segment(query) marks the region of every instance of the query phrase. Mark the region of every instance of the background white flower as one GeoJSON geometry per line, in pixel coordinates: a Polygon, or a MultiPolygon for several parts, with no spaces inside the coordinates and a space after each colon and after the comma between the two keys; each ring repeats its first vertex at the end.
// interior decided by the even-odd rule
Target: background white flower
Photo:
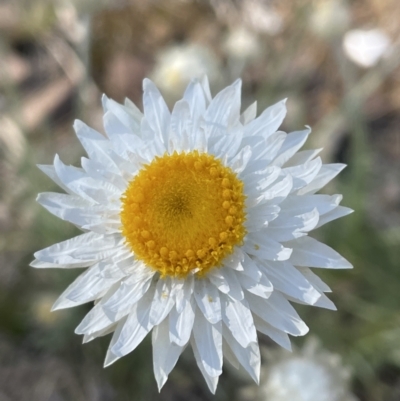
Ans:
{"type": "Polygon", "coordinates": [[[199,44],[188,43],[174,45],[167,47],[157,54],[156,63],[151,74],[151,77],[159,88],[163,91],[167,97],[171,97],[175,100],[180,97],[185,88],[192,79],[201,77],[207,75],[211,84],[215,84],[219,77],[219,64],[216,57],[211,50],[199,44]]]}
{"type": "Polygon", "coordinates": [[[367,30],[355,29],[346,33],[343,40],[343,47],[347,56],[355,63],[362,67],[368,68],[373,66],[386,54],[390,51],[391,43],[389,37],[381,30],[377,29],[367,30]]]}
{"type": "Polygon", "coordinates": [[[105,362],[105,367],[136,348],[147,334],[152,331],[154,371],[158,386],[162,387],[180,355],[187,345],[191,345],[198,365],[211,391],[215,392],[224,356],[235,366],[242,365],[255,381],[259,381],[260,359],[256,330],[266,334],[283,347],[290,348],[289,335],[302,336],[309,330],[288,301],[334,309],[333,303],[323,294],[330,289],[309,268],[350,268],[351,264],[329,247],[308,236],[308,232],[352,211],[339,205],[342,197],[315,194],[344,168],[342,164],[322,164],[318,150],[299,151],[310,133],[310,128],[288,134],[278,130],[286,113],[285,100],[268,108],[256,119],[256,104],[252,105],[240,116],[241,80],[236,81],[212,98],[207,79],[190,82],[183,97],[170,112],[158,90],[150,80],[144,80],[143,114],[128,100],[123,106],[104,96],[104,124],[108,139],[77,120],[74,128],[89,158],[82,158],[82,169],[64,165],[57,155],[53,166],[41,166],[42,170],[68,193],[42,193],[37,200],[53,214],[78,226],[86,233],[35,253],[34,268],[63,268],[88,267],[55,302],[54,309],[63,309],[95,300],[95,305],[75,331],[84,335],[84,342],[114,332],[105,362]]]}
{"type": "Polygon", "coordinates": [[[271,401],[356,401],[356,399],[349,390],[349,380],[351,376],[348,368],[343,365],[340,356],[329,352],[321,348],[318,342],[315,338],[311,338],[300,351],[296,351],[289,355],[283,356],[279,356],[274,352],[275,361],[270,360],[270,364],[265,366],[265,379],[259,390],[259,399],[271,401]]]}

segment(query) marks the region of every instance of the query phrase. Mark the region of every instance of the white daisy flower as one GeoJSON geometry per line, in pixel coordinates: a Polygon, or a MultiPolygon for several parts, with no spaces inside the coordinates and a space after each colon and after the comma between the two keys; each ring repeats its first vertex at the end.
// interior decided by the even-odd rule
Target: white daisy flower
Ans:
{"type": "Polygon", "coordinates": [[[351,371],[343,363],[339,355],[331,353],[323,349],[315,338],[311,338],[306,344],[301,351],[294,352],[290,355],[286,355],[275,353],[271,355],[271,362],[268,367],[262,368],[263,383],[258,389],[258,397],[253,397],[252,399],[275,401],[356,401],[355,397],[349,390],[349,383],[351,376],[351,371]]]}
{"type": "Polygon", "coordinates": [[[256,118],[256,104],[252,105],[240,116],[241,80],[237,81],[212,98],[207,79],[190,82],[183,96],[170,113],[156,86],[149,80],[144,80],[143,115],[128,99],[123,106],[103,96],[105,137],[78,120],[73,127],[89,157],[82,159],[82,168],[64,165],[56,155],[53,166],[39,167],[68,193],[41,193],[37,201],[55,215],[78,226],[85,233],[37,252],[31,266],[38,268],[88,268],[64,291],[52,309],[62,309],[93,301],[95,305],[76,329],[76,333],[84,335],[84,343],[114,331],[105,362],[105,367],[134,350],[152,330],[154,372],[160,390],[185,346],[191,345],[198,365],[211,391],[215,392],[224,357],[235,366],[242,365],[255,381],[259,380],[260,356],[256,330],[266,334],[283,347],[290,348],[289,335],[302,336],[309,330],[289,301],[334,309],[334,304],[323,294],[330,290],[309,268],[350,268],[351,264],[329,247],[308,236],[308,232],[330,221],[348,214],[352,210],[338,205],[343,196],[314,194],[343,169],[343,164],[322,164],[317,150],[298,151],[307,139],[310,129],[288,133],[277,131],[286,113],[285,100],[273,105],[256,118]]]}

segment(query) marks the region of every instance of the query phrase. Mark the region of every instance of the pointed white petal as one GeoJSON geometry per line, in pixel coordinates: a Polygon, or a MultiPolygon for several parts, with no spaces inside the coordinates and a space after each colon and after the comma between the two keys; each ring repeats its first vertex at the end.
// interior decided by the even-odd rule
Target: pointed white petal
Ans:
{"type": "Polygon", "coordinates": [[[244,294],[241,286],[239,281],[237,277],[238,273],[236,271],[229,267],[225,266],[225,267],[220,268],[220,271],[223,276],[229,287],[229,290],[227,294],[232,298],[238,301],[240,301],[244,298],[244,294]]]}
{"type": "Polygon", "coordinates": [[[256,315],[254,315],[254,322],[257,330],[262,333],[268,336],[279,345],[288,350],[291,351],[291,345],[289,337],[286,333],[282,331],[275,328],[260,318],[256,315]]]}
{"type": "Polygon", "coordinates": [[[266,275],[271,281],[275,289],[280,291],[296,300],[302,301],[313,306],[320,296],[321,295],[298,270],[289,262],[280,262],[264,261],[262,265],[266,275]]]}
{"type": "Polygon", "coordinates": [[[223,337],[237,359],[257,384],[259,383],[260,374],[260,370],[261,360],[259,348],[257,341],[251,343],[244,349],[236,340],[228,328],[224,326],[223,329],[223,337]]]}
{"type": "Polygon", "coordinates": [[[302,195],[304,196],[292,195],[288,196],[284,201],[280,203],[281,213],[288,215],[296,216],[305,213],[309,212],[316,208],[320,216],[321,216],[335,209],[339,204],[342,199],[342,195],[329,195],[318,194],[314,195],[302,195]]]}
{"type": "Polygon", "coordinates": [[[115,344],[117,341],[126,322],[127,318],[128,317],[124,317],[118,323],[109,345],[106,356],[104,364],[104,368],[109,366],[113,363],[121,357],[119,356],[118,356],[112,352],[112,348],[115,344]]]}
{"type": "Polygon", "coordinates": [[[240,118],[241,123],[244,125],[245,125],[252,121],[256,118],[257,110],[257,103],[256,101],[250,105],[242,114],[240,118]]]}
{"type": "Polygon", "coordinates": [[[206,320],[201,312],[197,309],[193,329],[193,336],[200,359],[196,362],[202,365],[207,374],[212,377],[218,377],[222,372],[222,322],[220,321],[215,324],[211,324],[206,320]]]}
{"type": "Polygon", "coordinates": [[[261,134],[268,135],[276,131],[280,126],[286,114],[286,99],[279,102],[268,108],[257,118],[246,125],[245,135],[253,136],[261,134]]]}
{"type": "Polygon", "coordinates": [[[317,158],[306,163],[298,166],[288,167],[282,170],[285,174],[289,174],[292,176],[293,180],[292,192],[304,187],[314,180],[318,173],[322,167],[322,162],[321,158],[317,157],[317,158]]]}
{"type": "Polygon", "coordinates": [[[143,82],[143,103],[144,115],[149,125],[155,134],[158,135],[164,145],[168,144],[168,140],[170,117],[170,113],[166,104],[160,92],[153,82],[146,78],[143,82]]]}
{"type": "Polygon", "coordinates": [[[208,387],[212,394],[215,394],[219,378],[219,376],[212,376],[208,373],[203,364],[202,361],[198,348],[193,336],[192,336],[191,340],[191,344],[194,355],[198,366],[206,382],[208,387]]]}
{"type": "Polygon", "coordinates": [[[319,215],[317,209],[310,211],[310,212],[295,216],[292,216],[282,213],[264,229],[265,233],[268,237],[274,238],[275,241],[282,242],[289,241],[305,235],[317,226],[319,219],[319,215]]]}
{"type": "Polygon", "coordinates": [[[247,292],[246,295],[251,311],[257,315],[262,319],[274,327],[280,330],[295,336],[302,336],[308,332],[308,328],[298,315],[294,308],[289,303],[278,291],[274,291],[267,301],[247,292]]]}
{"type": "Polygon", "coordinates": [[[252,342],[257,342],[257,336],[251,312],[246,300],[240,302],[235,300],[230,299],[227,297],[221,297],[222,311],[222,320],[229,329],[236,340],[241,346],[245,348],[252,342]]]}
{"type": "Polygon", "coordinates": [[[171,280],[168,276],[164,279],[159,279],[156,286],[154,297],[152,303],[150,307],[151,308],[150,312],[149,321],[151,325],[157,325],[161,323],[165,318],[171,310],[175,303],[175,300],[171,293],[171,280]]]}
{"type": "Polygon", "coordinates": [[[299,266],[314,267],[338,269],[343,269],[352,268],[352,265],[344,258],[330,247],[308,236],[306,237],[302,237],[288,242],[287,245],[293,248],[293,251],[289,261],[294,265],[299,266]]]}
{"type": "Polygon", "coordinates": [[[277,156],[273,162],[273,165],[282,166],[303,146],[312,130],[308,126],[306,130],[298,131],[293,132],[288,134],[277,156]]]}
{"type": "Polygon", "coordinates": [[[169,374],[175,365],[183,349],[183,347],[171,343],[169,339],[169,333],[168,320],[164,320],[160,325],[154,327],[152,334],[153,358],[153,368],[159,392],[167,380],[169,374]]]}
{"type": "Polygon", "coordinates": [[[295,153],[284,165],[284,167],[289,167],[294,166],[305,163],[311,160],[317,156],[322,150],[322,148],[318,149],[306,150],[295,153]]]}
{"type": "Polygon", "coordinates": [[[324,215],[325,216],[321,216],[317,225],[315,228],[318,228],[325,224],[329,222],[353,213],[353,210],[349,208],[341,206],[338,206],[338,207],[324,215]]]}
{"type": "Polygon", "coordinates": [[[202,278],[195,281],[194,296],[196,300],[198,306],[204,316],[210,323],[214,324],[221,320],[221,308],[220,299],[217,288],[212,284],[211,284],[207,278],[202,278]]]}
{"type": "Polygon", "coordinates": [[[291,257],[292,250],[291,248],[287,248],[282,245],[278,242],[272,239],[268,238],[268,234],[266,232],[261,231],[248,234],[244,247],[244,249],[247,253],[256,257],[259,259],[276,260],[287,260],[291,257]]]}
{"type": "Polygon", "coordinates": [[[175,295],[176,309],[180,314],[185,307],[187,301],[188,302],[189,302],[192,296],[193,291],[194,287],[194,277],[192,276],[188,276],[183,282],[182,288],[179,292],[178,290],[175,295]]]}
{"type": "Polygon", "coordinates": [[[149,271],[142,274],[138,274],[139,278],[134,282],[132,282],[132,277],[136,278],[136,274],[131,276],[126,279],[121,281],[120,285],[116,292],[107,300],[103,304],[103,309],[109,317],[119,316],[122,310],[126,310],[126,308],[131,308],[134,304],[140,300],[150,287],[154,273],[148,269],[149,271]]]}
{"type": "Polygon", "coordinates": [[[317,275],[313,273],[311,269],[307,267],[297,267],[297,271],[298,269],[302,275],[306,278],[315,289],[321,292],[332,292],[332,291],[329,286],[320,279],[317,275]]]}
{"type": "Polygon", "coordinates": [[[169,333],[170,341],[175,343],[180,346],[184,346],[189,341],[193,326],[194,322],[195,314],[195,305],[193,301],[187,301],[183,310],[179,313],[174,307],[171,311],[169,315],[169,333]]]}
{"type": "Polygon", "coordinates": [[[321,167],[319,172],[312,182],[305,187],[301,188],[297,193],[299,195],[313,194],[322,188],[342,171],[346,166],[345,164],[326,164],[321,167]]]}
{"type": "Polygon", "coordinates": [[[152,286],[142,298],[135,304],[124,325],[115,343],[111,348],[111,352],[118,357],[122,357],[132,351],[137,347],[152,328],[153,326],[150,322],[150,314],[152,299],[153,299],[155,286],[152,286]]]}
{"type": "Polygon", "coordinates": [[[185,99],[178,101],[175,105],[171,115],[170,131],[168,143],[168,150],[171,155],[175,151],[179,152],[186,151],[186,152],[190,150],[190,146],[191,140],[190,135],[192,127],[191,128],[190,113],[190,108],[188,102],[185,99]]]}

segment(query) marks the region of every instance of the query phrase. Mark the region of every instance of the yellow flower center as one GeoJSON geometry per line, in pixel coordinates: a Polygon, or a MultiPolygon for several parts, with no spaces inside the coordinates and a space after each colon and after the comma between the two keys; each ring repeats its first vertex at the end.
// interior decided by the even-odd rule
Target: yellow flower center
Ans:
{"type": "Polygon", "coordinates": [[[144,166],[129,184],[122,198],[122,209],[121,213],[122,231],[127,243],[138,259],[143,261],[150,267],[160,272],[161,276],[186,277],[193,269],[197,275],[203,275],[211,269],[221,265],[222,260],[233,252],[234,246],[242,243],[246,231],[244,226],[245,218],[245,196],[243,192],[243,183],[230,168],[226,167],[212,155],[193,151],[188,153],[176,153],[155,158],[150,164],[144,166]]]}

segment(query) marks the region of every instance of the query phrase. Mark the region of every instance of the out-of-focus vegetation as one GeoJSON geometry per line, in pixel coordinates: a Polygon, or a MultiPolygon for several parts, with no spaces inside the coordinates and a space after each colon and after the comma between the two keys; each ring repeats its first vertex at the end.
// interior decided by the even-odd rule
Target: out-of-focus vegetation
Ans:
{"type": "MultiPolygon", "coordinates": [[[[310,147],[324,147],[323,160],[345,162],[349,166],[330,187],[329,192],[344,193],[344,204],[357,210],[353,215],[332,223],[316,233],[354,264],[354,271],[318,272],[333,290],[332,298],[339,309],[335,312],[308,307],[297,308],[325,349],[340,355],[352,374],[352,391],[360,401],[400,400],[400,51],[400,3],[396,0],[316,0],[312,1],[212,0],[125,1],[63,0],[2,0],[0,7],[0,401],[83,400],[241,400],[240,388],[249,384],[242,372],[226,367],[215,398],[208,391],[189,351],[183,355],[162,392],[158,395],[153,377],[150,341],[146,341],[133,353],[107,369],[101,369],[109,337],[83,345],[73,331],[90,306],[50,313],[51,303],[76,275],[76,271],[36,270],[28,267],[34,251],[77,234],[77,229],[45,212],[34,201],[37,192],[58,190],[34,165],[51,163],[56,152],[67,163],[78,163],[83,152],[70,126],[76,117],[102,131],[100,96],[102,92],[119,101],[126,97],[141,105],[141,82],[145,76],[153,77],[171,104],[179,97],[191,74],[208,74],[215,92],[238,77],[243,79],[244,107],[257,98],[260,110],[277,100],[288,97],[288,116],[284,124],[286,130],[301,129],[306,123],[314,127],[310,147]]],[[[266,347],[275,347],[265,338],[261,338],[266,347]]],[[[294,339],[300,347],[304,339],[294,339]]]]}

